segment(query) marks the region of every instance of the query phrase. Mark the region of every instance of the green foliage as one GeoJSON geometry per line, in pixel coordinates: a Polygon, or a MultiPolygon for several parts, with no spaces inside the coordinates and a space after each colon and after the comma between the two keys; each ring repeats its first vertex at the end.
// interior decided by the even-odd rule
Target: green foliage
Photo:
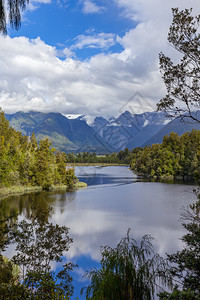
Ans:
{"type": "Polygon", "coordinates": [[[70,299],[73,293],[72,277],[71,277],[70,273],[75,266],[71,263],[64,264],[61,270],[57,274],[51,271],[51,266],[52,262],[63,262],[63,252],[68,250],[72,240],[68,235],[68,228],[64,226],[53,225],[52,223],[44,222],[41,220],[37,221],[33,216],[32,221],[26,221],[24,220],[10,227],[9,234],[10,239],[16,244],[16,253],[11,260],[2,259],[2,254],[0,257],[0,284],[0,299],[56,299],[70,299]]]}
{"type": "Polygon", "coordinates": [[[58,262],[62,262],[62,255],[63,251],[67,251],[69,249],[69,245],[72,241],[68,236],[68,228],[64,226],[54,225],[51,223],[45,222],[40,222],[35,219],[29,222],[24,220],[19,223],[16,228],[13,232],[13,239],[16,244],[16,248],[17,254],[13,256],[12,260],[16,264],[22,267],[24,277],[25,271],[37,272],[42,271],[49,272],[51,268],[49,264],[53,261],[58,262]]]}
{"type": "Polygon", "coordinates": [[[125,150],[118,153],[113,153],[99,156],[94,153],[85,152],[76,154],[72,153],[70,153],[66,155],[67,161],[69,163],[99,163],[118,164],[130,164],[132,156],[132,155],[131,151],[127,148],[125,148],[125,150]]]}
{"type": "Polygon", "coordinates": [[[198,296],[196,296],[194,292],[190,290],[183,290],[181,291],[176,287],[173,291],[172,293],[166,292],[161,293],[159,294],[159,298],[163,300],[200,300],[200,297],[198,296]]]}
{"type": "MultiPolygon", "coordinates": [[[[182,226],[188,231],[182,238],[183,243],[184,241],[184,246],[182,250],[168,256],[170,263],[173,263],[171,269],[171,273],[176,281],[178,280],[179,284],[182,288],[180,291],[177,286],[172,293],[163,293],[159,295],[161,299],[165,300],[170,299],[178,299],[191,300],[200,299],[200,200],[199,200],[182,211],[181,216],[183,221],[182,226]]],[[[200,195],[197,196],[200,198],[200,195]]]]}
{"type": "Polygon", "coordinates": [[[200,181],[200,131],[194,130],[191,132],[184,133],[180,138],[176,133],[172,132],[168,137],[168,135],[163,138],[163,144],[154,144],[151,146],[143,148],[138,148],[132,150],[133,158],[131,164],[131,169],[135,170],[137,173],[146,175],[150,177],[170,179],[178,178],[183,179],[200,181]]]}
{"type": "Polygon", "coordinates": [[[25,280],[25,286],[29,289],[34,290],[34,294],[31,295],[33,299],[44,300],[51,300],[56,299],[54,300],[70,299],[70,297],[73,293],[73,290],[71,285],[70,284],[71,280],[72,280],[70,275],[69,274],[68,266],[66,266],[63,272],[66,271],[67,276],[67,280],[70,277],[69,281],[67,284],[60,281],[60,274],[59,272],[57,276],[52,272],[42,272],[44,271],[36,272],[29,272],[25,280]]]}
{"type": "Polygon", "coordinates": [[[47,138],[46,140],[44,140],[40,141],[39,146],[39,147],[36,152],[35,159],[35,184],[44,187],[44,189],[49,189],[50,187],[53,183],[53,177],[51,163],[53,163],[53,162],[51,158],[51,153],[50,148],[51,144],[47,138]]]}
{"type": "Polygon", "coordinates": [[[172,25],[170,27],[168,38],[169,43],[182,55],[179,63],[176,66],[171,59],[160,52],[160,68],[167,91],[166,97],[161,100],[158,105],[158,109],[166,111],[171,115],[184,117],[185,112],[195,121],[200,122],[200,121],[193,111],[195,108],[199,108],[200,88],[199,84],[200,72],[200,63],[199,59],[200,45],[200,35],[199,31],[200,19],[200,15],[193,17],[192,14],[192,9],[187,9],[180,11],[176,8],[172,9],[173,17],[172,25]]]}
{"type": "Polygon", "coordinates": [[[93,269],[84,275],[89,278],[91,281],[90,285],[86,288],[86,299],[116,300],[150,299],[154,298],[155,289],[159,281],[167,285],[171,285],[171,280],[167,271],[167,264],[165,260],[157,254],[154,253],[152,242],[152,238],[148,235],[144,235],[139,245],[134,239],[129,237],[130,228],[127,233],[127,236],[120,241],[116,248],[113,248],[106,246],[102,248],[101,268],[99,270],[93,269]]]}
{"type": "Polygon", "coordinates": [[[28,289],[22,284],[18,282],[19,283],[13,284],[9,284],[9,285],[4,283],[0,283],[0,300],[11,300],[9,299],[16,300],[23,300],[34,299],[32,295],[28,289]]]}
{"type": "Polygon", "coordinates": [[[74,169],[72,168],[68,168],[66,172],[66,183],[69,188],[73,187],[74,183],[78,180],[77,179],[74,173],[74,169]]]}
{"type": "Polygon", "coordinates": [[[19,132],[14,130],[6,119],[2,110],[0,110],[0,188],[18,185],[23,185],[21,186],[30,185],[41,186],[45,189],[49,189],[53,185],[65,185],[75,181],[74,169],[68,170],[66,172],[66,157],[64,153],[58,152],[54,149],[50,149],[51,145],[49,139],[41,140],[38,146],[34,133],[32,134],[31,138],[24,136],[19,132]]]}

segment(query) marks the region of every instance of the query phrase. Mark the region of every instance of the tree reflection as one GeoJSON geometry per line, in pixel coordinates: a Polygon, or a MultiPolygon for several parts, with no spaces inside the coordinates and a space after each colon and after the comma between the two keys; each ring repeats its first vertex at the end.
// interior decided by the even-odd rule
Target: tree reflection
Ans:
{"type": "MultiPolygon", "coordinates": [[[[0,202],[0,299],[69,299],[73,293],[72,279],[70,272],[75,266],[71,263],[67,263],[63,264],[59,273],[54,273],[51,267],[54,262],[58,262],[63,263],[63,252],[68,251],[72,240],[69,236],[69,228],[65,226],[54,225],[48,221],[53,211],[53,204],[55,199],[44,192],[36,194],[36,193],[14,198],[5,199],[0,202]],[[16,246],[15,254],[10,261],[4,257],[3,253],[12,242],[16,246]],[[19,213],[26,217],[21,221],[18,220],[19,213]]],[[[72,193],[70,198],[71,202],[74,198],[72,193]]]]}

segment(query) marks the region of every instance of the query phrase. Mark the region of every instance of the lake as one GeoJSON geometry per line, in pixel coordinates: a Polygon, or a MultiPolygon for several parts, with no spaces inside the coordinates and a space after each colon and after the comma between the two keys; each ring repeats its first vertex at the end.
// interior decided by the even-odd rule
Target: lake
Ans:
{"type": "MultiPolygon", "coordinates": [[[[180,238],[185,232],[181,226],[180,217],[180,210],[184,206],[197,200],[193,190],[194,186],[180,183],[173,184],[156,182],[148,182],[138,178],[127,166],[110,166],[106,167],[92,166],[81,166],[76,168],[76,174],[79,179],[87,183],[88,187],[75,192],[45,193],[41,193],[19,197],[9,199],[12,208],[18,209],[21,218],[27,217],[31,209],[31,197],[34,197],[34,201],[43,204],[38,209],[38,213],[50,205],[53,209],[48,219],[56,224],[70,226],[70,235],[73,239],[70,249],[66,254],[67,260],[78,264],[79,266],[74,272],[74,279],[75,293],[73,298],[85,299],[85,296],[80,297],[79,292],[80,288],[88,284],[82,276],[91,267],[98,267],[100,258],[100,247],[106,245],[115,247],[122,237],[126,235],[128,228],[131,228],[131,236],[138,240],[145,234],[149,234],[155,238],[154,245],[156,252],[165,257],[166,253],[173,253],[183,247],[180,238]]],[[[10,257],[14,249],[10,248],[7,253],[10,257]]]]}

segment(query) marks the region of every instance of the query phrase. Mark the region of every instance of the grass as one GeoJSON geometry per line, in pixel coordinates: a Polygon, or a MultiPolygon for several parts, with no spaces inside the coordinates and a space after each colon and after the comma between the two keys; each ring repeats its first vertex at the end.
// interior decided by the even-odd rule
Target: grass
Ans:
{"type": "MultiPolygon", "coordinates": [[[[65,190],[69,188],[67,185],[55,185],[57,186],[52,186],[50,187],[50,191],[63,190],[65,190]]],[[[87,184],[83,182],[78,182],[80,181],[76,182],[73,186],[72,189],[77,189],[87,187],[87,184]]]]}
{"type": "Polygon", "coordinates": [[[76,182],[74,188],[76,189],[83,188],[87,187],[87,184],[84,182],[79,182],[78,180],[77,184],[76,182]]]}
{"type": "MultiPolygon", "coordinates": [[[[22,195],[35,192],[40,192],[44,189],[40,186],[12,186],[10,187],[6,187],[0,188],[0,199],[2,199],[9,196],[22,195]]],[[[52,186],[50,187],[50,191],[56,191],[63,190],[67,190],[68,186],[64,185],[55,185],[57,186],[52,186]]],[[[83,182],[78,182],[74,184],[73,189],[76,189],[83,188],[87,187],[87,184],[83,182]]]]}
{"type": "Polygon", "coordinates": [[[10,196],[19,195],[21,195],[29,193],[42,191],[42,187],[38,186],[13,186],[9,187],[6,187],[0,188],[0,199],[3,198],[10,196]]]}

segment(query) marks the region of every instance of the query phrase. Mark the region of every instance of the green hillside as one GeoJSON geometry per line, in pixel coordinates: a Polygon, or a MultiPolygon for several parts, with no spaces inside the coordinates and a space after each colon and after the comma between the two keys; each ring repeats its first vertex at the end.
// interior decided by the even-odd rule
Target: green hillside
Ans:
{"type": "Polygon", "coordinates": [[[38,141],[44,138],[49,138],[52,142],[52,146],[62,151],[67,152],[78,152],[87,151],[101,153],[105,153],[109,151],[109,146],[105,143],[101,137],[98,137],[93,128],[89,126],[86,122],[82,120],[72,119],[71,120],[59,113],[55,113],[25,112],[19,112],[12,115],[6,115],[6,118],[10,121],[10,125],[15,129],[21,132],[25,135],[31,136],[34,131],[35,136],[38,141]]]}

